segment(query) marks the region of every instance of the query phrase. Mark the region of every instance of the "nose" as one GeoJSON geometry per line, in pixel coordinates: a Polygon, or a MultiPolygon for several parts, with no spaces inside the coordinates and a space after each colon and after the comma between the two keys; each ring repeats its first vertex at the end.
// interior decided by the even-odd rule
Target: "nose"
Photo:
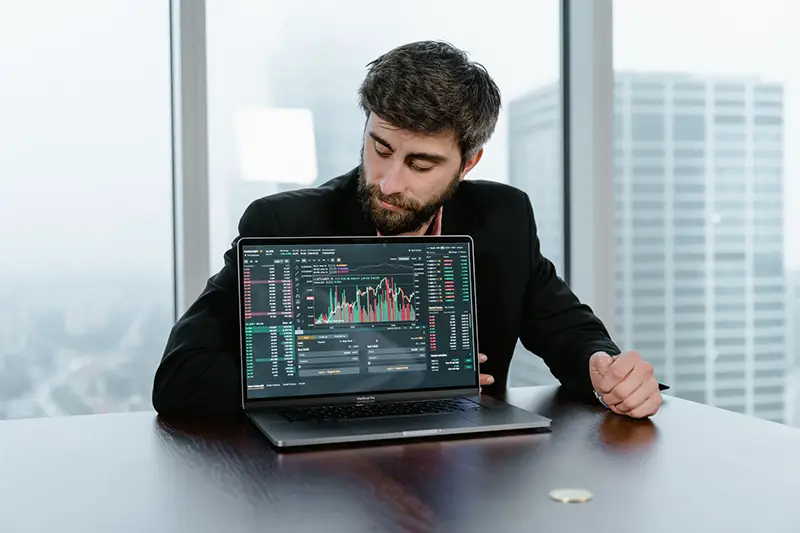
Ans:
{"type": "Polygon", "coordinates": [[[390,169],[384,174],[380,182],[381,192],[387,196],[398,193],[401,194],[405,192],[406,187],[406,183],[404,175],[404,170],[402,165],[392,165],[390,169]]]}

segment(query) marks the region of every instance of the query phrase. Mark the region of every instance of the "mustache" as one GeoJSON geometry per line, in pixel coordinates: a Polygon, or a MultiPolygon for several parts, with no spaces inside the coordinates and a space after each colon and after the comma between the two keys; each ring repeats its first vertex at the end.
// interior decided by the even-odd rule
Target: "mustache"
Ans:
{"type": "Polygon", "coordinates": [[[422,206],[418,202],[404,198],[401,194],[397,193],[389,195],[386,195],[381,192],[379,187],[374,185],[370,187],[372,196],[377,199],[388,204],[404,209],[414,211],[419,210],[422,206]]]}

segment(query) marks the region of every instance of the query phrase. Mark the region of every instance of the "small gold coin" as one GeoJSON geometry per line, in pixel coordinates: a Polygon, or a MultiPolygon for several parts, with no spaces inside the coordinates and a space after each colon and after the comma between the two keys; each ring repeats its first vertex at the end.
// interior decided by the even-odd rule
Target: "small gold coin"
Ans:
{"type": "Polygon", "coordinates": [[[554,489],[550,491],[549,495],[551,499],[564,503],[583,503],[591,500],[593,496],[592,493],[584,489],[577,489],[566,488],[562,489],[554,489]]]}

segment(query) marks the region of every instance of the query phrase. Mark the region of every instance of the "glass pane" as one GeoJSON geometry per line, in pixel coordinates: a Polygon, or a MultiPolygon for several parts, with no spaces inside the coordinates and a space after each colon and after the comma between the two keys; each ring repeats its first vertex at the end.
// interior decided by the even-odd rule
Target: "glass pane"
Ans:
{"type": "MultiPolygon", "coordinates": [[[[246,206],[255,199],[280,191],[319,185],[358,166],[365,118],[357,103],[357,91],[368,63],[401,43],[430,39],[445,40],[468,52],[471,59],[484,65],[503,93],[503,105],[495,133],[487,145],[483,158],[467,179],[479,178],[511,184],[528,192],[535,211],[543,251],[563,277],[563,185],[561,160],[560,17],[558,0],[523,2],[508,0],[487,9],[484,2],[451,0],[432,2],[416,0],[393,5],[356,0],[320,2],[209,0],[207,4],[210,156],[211,265],[214,272],[222,267],[222,257],[237,233],[237,225],[246,206]],[[313,135],[259,137],[246,128],[260,117],[277,116],[285,108],[313,123],[313,135]],[[303,168],[292,168],[287,180],[277,168],[278,162],[264,154],[286,153],[302,153],[303,168]],[[273,177],[253,179],[253,163],[258,158],[273,177]]],[[[525,383],[551,379],[547,368],[511,371],[525,383]]],[[[524,353],[514,361],[520,365],[535,365],[539,359],[524,353]]]]}
{"type": "Polygon", "coordinates": [[[0,418],[38,417],[150,409],[153,372],[159,360],[173,317],[172,209],[169,26],[168,4],[158,0],[30,1],[3,3],[0,9],[0,213],[0,246],[4,251],[0,278],[0,418]]]}
{"type": "Polygon", "coordinates": [[[618,230],[617,322],[626,334],[617,339],[628,347],[642,349],[653,337],[666,333],[667,373],[658,377],[674,386],[674,394],[747,414],[800,426],[800,344],[797,340],[800,312],[800,238],[794,228],[800,227],[800,105],[800,66],[793,52],[800,43],[794,24],[800,14],[800,4],[791,0],[642,2],[638,0],[614,1],[615,116],[618,121],[615,138],[615,167],[633,169],[629,174],[617,173],[615,191],[631,191],[624,208],[637,212],[657,200],[666,223],[642,229],[626,221],[633,219],[630,213],[621,215],[618,230]],[[624,284],[654,270],[652,263],[639,260],[639,250],[655,247],[665,250],[664,278],[653,283],[664,288],[666,308],[647,312],[665,331],[656,333],[637,328],[636,293],[624,284]],[[663,157],[649,160],[646,174],[626,158],[643,150],[663,149],[663,157]],[[661,94],[663,107],[636,107],[637,100],[661,94]],[[659,196],[639,183],[663,185],[659,196]],[[689,380],[686,368],[690,363],[696,378],[689,380]],[[758,371],[763,364],[769,364],[770,375],[758,371]]]}

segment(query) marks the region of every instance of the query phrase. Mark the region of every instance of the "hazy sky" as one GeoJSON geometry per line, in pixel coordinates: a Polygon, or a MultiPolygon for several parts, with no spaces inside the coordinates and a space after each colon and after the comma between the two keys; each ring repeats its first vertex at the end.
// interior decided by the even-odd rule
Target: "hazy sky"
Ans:
{"type": "MultiPolygon", "coordinates": [[[[168,0],[0,0],[0,214],[0,244],[6,252],[0,269],[40,275],[101,270],[112,276],[140,272],[167,280],[171,275],[171,201],[169,39],[168,0]]],[[[270,105],[271,82],[281,82],[267,67],[269,56],[294,52],[281,45],[298,40],[297,32],[330,42],[332,48],[344,42],[362,64],[396,43],[425,38],[446,39],[467,50],[497,79],[506,100],[557,79],[559,66],[558,0],[553,0],[484,2],[470,1],[404,2],[402,8],[362,1],[326,1],[208,0],[211,148],[212,244],[217,258],[232,240],[226,188],[239,169],[232,134],[233,117],[239,107],[270,105]]],[[[794,0],[616,0],[614,53],[616,68],[628,70],[666,70],[706,74],[759,75],[786,83],[787,118],[786,165],[787,234],[800,225],[799,151],[790,149],[800,137],[800,63],[790,55],[800,44],[793,21],[800,20],[800,8],[794,0]]],[[[506,179],[506,126],[503,119],[475,175],[502,181],[506,179]]],[[[788,239],[787,259],[800,269],[800,240],[788,239]]],[[[355,109],[355,79],[351,102],[355,109]]]]}
{"type": "Polygon", "coordinates": [[[66,283],[83,274],[116,277],[136,275],[168,281],[172,274],[172,255],[169,15],[167,0],[127,1],[99,0],[0,0],[0,246],[4,251],[0,271],[5,275],[9,270],[21,276],[63,276],[66,283]]]}

